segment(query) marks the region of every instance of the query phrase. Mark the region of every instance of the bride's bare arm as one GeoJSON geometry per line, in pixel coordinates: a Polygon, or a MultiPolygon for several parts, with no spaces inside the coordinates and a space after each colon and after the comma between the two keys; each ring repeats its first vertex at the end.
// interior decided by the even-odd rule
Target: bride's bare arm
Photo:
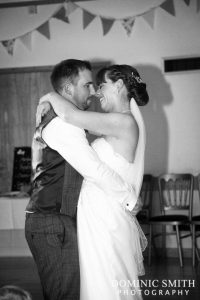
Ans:
{"type": "Polygon", "coordinates": [[[124,114],[118,113],[104,113],[87,111],[83,111],[79,109],[73,104],[58,94],[53,92],[41,98],[40,103],[46,101],[50,102],[56,114],[64,121],[72,124],[78,127],[86,129],[100,135],[106,135],[118,137],[124,136],[129,132],[126,129],[132,130],[132,134],[136,133],[137,128],[132,117],[124,114]]]}

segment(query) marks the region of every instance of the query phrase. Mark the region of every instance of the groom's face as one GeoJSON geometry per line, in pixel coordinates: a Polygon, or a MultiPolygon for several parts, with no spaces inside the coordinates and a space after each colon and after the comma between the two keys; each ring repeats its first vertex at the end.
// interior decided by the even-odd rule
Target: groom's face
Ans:
{"type": "Polygon", "coordinates": [[[79,73],[78,77],[74,79],[74,81],[72,85],[72,97],[74,101],[74,102],[80,109],[85,110],[88,108],[89,108],[91,101],[91,96],[95,94],[94,86],[93,85],[92,74],[90,70],[86,69],[84,70],[80,70],[79,73]]]}

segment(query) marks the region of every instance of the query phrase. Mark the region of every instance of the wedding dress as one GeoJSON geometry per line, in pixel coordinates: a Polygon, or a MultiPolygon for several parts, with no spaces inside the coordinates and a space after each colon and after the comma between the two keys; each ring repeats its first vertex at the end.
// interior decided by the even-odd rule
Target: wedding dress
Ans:
{"type": "MultiPolygon", "coordinates": [[[[134,214],[125,209],[118,200],[111,196],[105,191],[92,182],[85,179],[82,186],[78,206],[78,240],[81,282],[80,300],[142,300],[139,283],[138,276],[144,274],[142,252],[146,246],[146,239],[140,227],[134,214]]],[[[103,138],[99,138],[93,142],[92,147],[96,152],[101,160],[121,176],[123,180],[134,186],[137,197],[139,196],[144,170],[145,132],[144,123],[138,107],[133,98],[131,101],[131,111],[138,125],[139,131],[139,138],[134,161],[131,163],[119,154],[115,152],[111,145],[103,138]]]]}

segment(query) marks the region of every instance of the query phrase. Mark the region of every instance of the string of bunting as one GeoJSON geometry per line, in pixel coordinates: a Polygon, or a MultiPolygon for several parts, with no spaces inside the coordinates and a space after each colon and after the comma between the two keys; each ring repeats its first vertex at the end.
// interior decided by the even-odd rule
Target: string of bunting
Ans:
{"type": "MultiPolygon", "coordinates": [[[[160,8],[175,17],[175,9],[173,0],[166,0],[161,4],[159,6],[150,8],[149,10],[141,14],[136,15],[124,18],[110,18],[99,15],[94,14],[81,7],[70,0],[65,0],[63,4],[62,4],[51,17],[38,27],[27,33],[23,35],[7,40],[0,41],[6,50],[8,54],[13,55],[14,51],[14,47],[16,40],[20,40],[27,49],[30,50],[32,49],[32,32],[37,31],[42,35],[48,39],[51,38],[49,25],[49,21],[53,18],[57,19],[64,22],[68,24],[70,23],[69,19],[69,15],[74,12],[77,8],[81,9],[83,13],[83,29],[86,29],[96,17],[99,17],[101,21],[103,33],[104,37],[110,31],[114,23],[117,21],[121,22],[121,23],[125,30],[128,36],[130,36],[137,17],[142,17],[152,29],[154,28],[155,12],[156,8],[160,8]]],[[[200,10],[200,0],[196,0],[197,2],[197,14],[200,10]]],[[[183,0],[188,7],[190,4],[190,0],[183,0]]]]}

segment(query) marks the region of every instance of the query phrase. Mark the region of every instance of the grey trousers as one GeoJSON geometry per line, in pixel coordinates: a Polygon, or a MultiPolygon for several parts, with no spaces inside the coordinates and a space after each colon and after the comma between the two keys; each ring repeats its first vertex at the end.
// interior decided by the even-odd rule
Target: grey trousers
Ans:
{"type": "Polygon", "coordinates": [[[25,236],[37,266],[43,290],[44,300],[79,300],[80,290],[80,277],[78,255],[76,224],[76,219],[68,216],[57,214],[48,214],[35,213],[31,214],[26,214],[25,229],[25,236]]]}

